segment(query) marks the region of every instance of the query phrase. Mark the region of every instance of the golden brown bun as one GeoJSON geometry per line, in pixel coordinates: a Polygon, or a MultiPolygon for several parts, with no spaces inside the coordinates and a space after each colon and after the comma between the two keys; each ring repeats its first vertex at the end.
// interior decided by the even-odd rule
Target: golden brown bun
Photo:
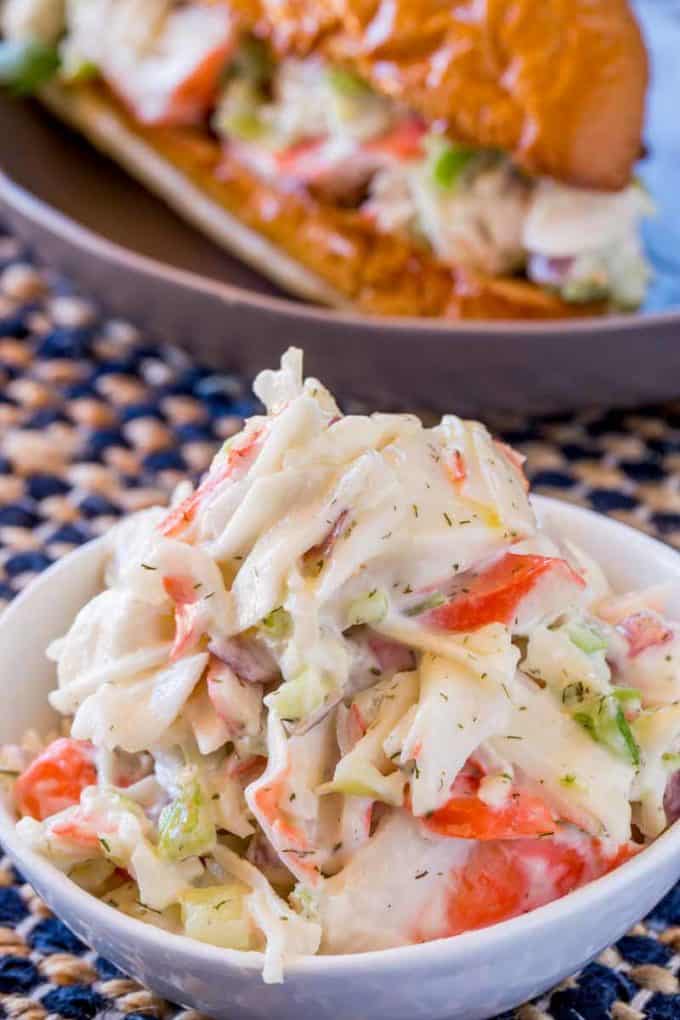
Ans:
{"type": "Polygon", "coordinates": [[[318,49],[358,70],[380,91],[406,103],[429,121],[442,120],[456,139],[479,146],[503,149],[530,173],[548,175],[578,186],[614,190],[626,186],[640,151],[648,71],[645,45],[627,0],[232,0],[247,24],[257,23],[279,51],[305,53],[318,49]]]}
{"type": "Polygon", "coordinates": [[[43,95],[49,106],[213,239],[295,294],[337,307],[355,307],[369,314],[477,319],[559,318],[603,312],[602,305],[573,306],[523,280],[494,279],[447,267],[427,251],[403,237],[378,233],[364,215],[312,199],[306,192],[284,192],[264,183],[223,151],[221,146],[200,130],[183,127],[150,127],[137,124],[102,85],[81,85],[73,87],[51,86],[43,95]]]}

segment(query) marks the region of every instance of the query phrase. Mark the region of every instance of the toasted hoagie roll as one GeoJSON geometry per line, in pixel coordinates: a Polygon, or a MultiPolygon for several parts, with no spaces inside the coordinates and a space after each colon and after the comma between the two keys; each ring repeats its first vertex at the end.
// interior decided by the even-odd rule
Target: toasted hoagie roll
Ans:
{"type": "Polygon", "coordinates": [[[331,306],[354,307],[372,314],[464,318],[556,318],[638,307],[649,277],[637,234],[639,219],[651,208],[647,194],[630,176],[640,148],[647,69],[645,50],[634,18],[624,0],[550,0],[537,9],[527,2],[443,3],[439,0],[334,0],[235,0],[181,4],[166,0],[4,0],[0,77],[21,90],[35,88],[46,103],[203,231],[293,293],[331,306]]]}

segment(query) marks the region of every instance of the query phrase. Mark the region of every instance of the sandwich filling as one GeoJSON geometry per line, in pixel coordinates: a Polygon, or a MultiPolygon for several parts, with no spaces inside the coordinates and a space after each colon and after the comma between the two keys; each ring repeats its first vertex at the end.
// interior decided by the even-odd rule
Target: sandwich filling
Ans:
{"type": "Polygon", "coordinates": [[[139,123],[199,127],[224,147],[225,156],[283,193],[305,194],[322,204],[357,210],[377,232],[402,236],[435,256],[443,264],[491,276],[520,275],[571,303],[607,302],[613,309],[634,309],[642,303],[650,273],[637,235],[641,218],[652,211],[650,199],[637,181],[618,192],[596,192],[525,174],[501,151],[460,144],[446,134],[441,123],[429,124],[402,103],[379,93],[354,71],[319,56],[274,55],[267,42],[235,16],[229,3],[178,3],[169,0],[6,0],[3,11],[4,59],[0,61],[0,76],[24,90],[40,84],[52,73],[74,83],[100,77],[139,123]]]}

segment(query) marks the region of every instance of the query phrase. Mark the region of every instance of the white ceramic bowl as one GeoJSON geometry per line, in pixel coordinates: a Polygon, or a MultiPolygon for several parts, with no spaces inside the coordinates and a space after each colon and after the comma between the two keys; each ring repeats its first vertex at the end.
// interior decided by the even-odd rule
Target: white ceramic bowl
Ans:
{"type": "MultiPolygon", "coordinates": [[[[261,954],[222,950],[160,931],[128,918],[79,889],[49,863],[26,849],[17,838],[8,807],[0,807],[0,841],[34,887],[74,932],[125,971],[165,997],[202,1010],[211,1017],[292,1020],[308,1015],[317,1020],[483,1020],[542,992],[581,967],[653,907],[680,876],[680,821],[644,852],[615,871],[564,898],[518,918],[482,930],[421,945],[351,956],[310,957],[288,966],[285,984],[271,987],[261,983],[261,954]]],[[[54,721],[45,698],[54,681],[53,669],[43,655],[47,643],[66,629],[79,607],[100,588],[104,549],[100,541],[66,556],[31,585],[0,619],[0,676],[5,706],[0,718],[0,742],[16,741],[28,726],[47,730],[54,721]]],[[[680,554],[619,523],[572,506],[540,498],[534,503],[548,532],[570,537],[601,562],[617,590],[638,587],[662,580],[680,580],[680,554]]]]}

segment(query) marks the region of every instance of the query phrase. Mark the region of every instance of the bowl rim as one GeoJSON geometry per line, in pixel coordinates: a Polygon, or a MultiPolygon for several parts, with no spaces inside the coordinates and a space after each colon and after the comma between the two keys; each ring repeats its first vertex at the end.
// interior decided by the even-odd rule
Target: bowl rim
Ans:
{"type": "MultiPolygon", "coordinates": [[[[679,819],[641,852],[607,874],[556,900],[516,917],[479,929],[420,943],[352,954],[331,954],[299,957],[285,963],[285,979],[312,977],[320,973],[348,977],[359,972],[400,970],[403,966],[415,967],[458,964],[471,957],[481,957],[510,941],[532,934],[536,929],[561,924],[614,898],[630,883],[644,883],[647,877],[680,852],[680,823],[679,819]]],[[[223,949],[154,926],[122,913],[75,884],[51,862],[26,846],[16,832],[15,823],[4,792],[0,797],[0,839],[9,856],[40,885],[50,887],[72,902],[74,916],[85,922],[91,930],[116,931],[116,939],[135,943],[139,949],[162,950],[185,959],[198,958],[208,966],[261,971],[264,958],[263,952],[223,949]]],[[[680,577],[680,551],[622,522],[582,507],[549,497],[532,496],[532,502],[539,511],[553,511],[571,517],[598,521],[600,525],[633,538],[656,555],[673,561],[680,577]]],[[[60,558],[28,585],[7,608],[0,619],[0,636],[30,601],[37,586],[48,584],[60,574],[71,572],[81,560],[102,558],[108,540],[105,534],[60,558]]]]}
{"type": "Polygon", "coordinates": [[[147,276],[154,276],[176,287],[212,295],[231,305],[238,305],[280,316],[288,320],[306,320],[321,327],[331,324],[348,328],[368,328],[388,341],[392,333],[433,333],[454,338],[457,332],[479,336],[551,336],[581,334],[591,335],[593,331],[622,333],[639,330],[642,325],[651,328],[680,323],[680,307],[651,312],[576,317],[572,319],[462,320],[406,316],[381,316],[364,314],[350,309],[334,309],[289,298],[263,294],[171,265],[110,240],[33,194],[0,168],[0,200],[34,224],[49,231],[63,241],[97,258],[102,258],[147,276]]]}

